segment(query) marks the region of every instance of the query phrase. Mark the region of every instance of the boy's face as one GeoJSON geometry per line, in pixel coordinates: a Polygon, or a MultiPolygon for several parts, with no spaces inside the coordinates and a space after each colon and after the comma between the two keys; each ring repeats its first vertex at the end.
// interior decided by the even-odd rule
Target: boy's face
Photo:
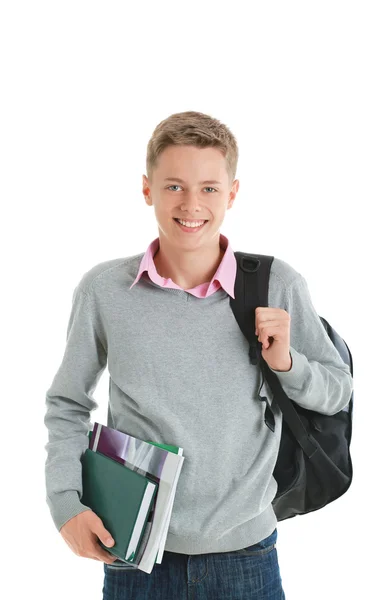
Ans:
{"type": "Polygon", "coordinates": [[[237,192],[239,188],[239,181],[229,182],[225,159],[221,152],[215,148],[198,148],[194,146],[168,146],[159,157],[157,167],[154,172],[151,186],[147,177],[143,174],[143,193],[147,204],[154,207],[159,230],[159,237],[168,240],[168,244],[181,249],[193,249],[204,246],[212,246],[219,243],[219,231],[227,210],[232,207],[237,192]],[[175,222],[174,217],[192,221],[205,219],[209,221],[196,232],[186,232],[175,222]],[[219,183],[200,183],[208,180],[213,180],[219,183]],[[165,178],[173,178],[167,182],[165,178]],[[174,178],[178,178],[183,181],[178,181],[174,178]]]}

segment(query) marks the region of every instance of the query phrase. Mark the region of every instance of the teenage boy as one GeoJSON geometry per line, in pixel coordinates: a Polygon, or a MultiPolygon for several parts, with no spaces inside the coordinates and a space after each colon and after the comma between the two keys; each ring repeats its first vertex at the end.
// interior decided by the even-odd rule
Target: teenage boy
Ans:
{"type": "MultiPolygon", "coordinates": [[[[180,600],[188,598],[188,589],[196,586],[200,599],[285,599],[277,557],[277,521],[272,505],[278,487],[273,475],[281,437],[282,413],[274,403],[275,433],[268,429],[264,421],[265,404],[258,400],[259,369],[247,360],[248,344],[235,319],[228,300],[234,296],[236,261],[228,239],[219,232],[227,210],[232,208],[240,183],[235,178],[239,148],[228,127],[208,115],[191,111],[172,115],[157,126],[148,144],[146,162],[147,176],[143,175],[143,193],[147,206],[153,206],[160,235],[142,253],[97,264],[84,274],[74,291],[64,358],[47,393],[45,423],[49,431],[46,467],[47,502],[55,525],[71,549],[78,555],[104,562],[104,599],[123,598],[180,600]],[[175,444],[184,449],[185,462],[179,480],[162,564],[156,564],[150,575],[117,560],[99,545],[99,540],[109,547],[109,533],[98,516],[80,501],[82,490],[81,456],[87,447],[91,411],[98,407],[92,395],[108,360],[110,382],[107,425],[143,440],[175,444]]],[[[277,375],[287,395],[302,406],[331,416],[345,407],[350,400],[353,383],[349,369],[330,340],[313,305],[304,277],[282,259],[274,258],[269,281],[269,307],[256,307],[256,333],[262,344],[262,357],[277,375]]],[[[260,209],[256,228],[275,228],[260,209]]],[[[263,393],[272,401],[270,388],[263,393]]]]}

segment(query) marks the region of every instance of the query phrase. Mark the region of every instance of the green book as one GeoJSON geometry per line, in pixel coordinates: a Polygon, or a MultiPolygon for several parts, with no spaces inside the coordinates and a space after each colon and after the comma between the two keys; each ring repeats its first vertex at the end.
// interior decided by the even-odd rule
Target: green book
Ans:
{"type": "Polygon", "coordinates": [[[136,560],[138,551],[147,523],[149,514],[154,505],[158,488],[158,484],[105,455],[87,448],[81,457],[83,493],[81,499],[82,503],[91,508],[101,519],[105,527],[113,536],[116,544],[112,547],[107,547],[99,540],[100,545],[110,553],[129,564],[136,560]]]}
{"type": "MultiPolygon", "coordinates": [[[[169,444],[158,443],[150,441],[146,442],[153,445],[174,453],[175,454],[181,454],[180,452],[180,448],[176,446],[169,444]]],[[[91,442],[92,437],[93,433],[93,430],[88,431],[89,445],[91,442]]],[[[157,554],[156,556],[154,565],[155,564],[157,563],[157,554]]]]}
{"type": "Polygon", "coordinates": [[[169,451],[175,454],[179,454],[179,448],[173,445],[167,444],[158,443],[150,441],[147,441],[147,443],[157,446],[161,448],[169,451]]]}

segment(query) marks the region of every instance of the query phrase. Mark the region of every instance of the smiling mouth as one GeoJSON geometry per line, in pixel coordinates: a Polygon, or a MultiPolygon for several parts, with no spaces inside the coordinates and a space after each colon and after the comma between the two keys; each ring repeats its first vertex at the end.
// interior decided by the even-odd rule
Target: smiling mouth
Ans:
{"type": "MultiPolygon", "coordinates": [[[[206,222],[208,221],[207,219],[203,219],[191,220],[179,219],[181,220],[183,220],[190,223],[194,222],[198,222],[202,221],[206,222]]],[[[180,220],[177,218],[172,218],[174,219],[173,220],[178,221],[180,220]]]]}
{"type": "MultiPolygon", "coordinates": [[[[181,230],[187,232],[191,232],[193,233],[198,231],[205,227],[205,226],[209,220],[203,220],[202,224],[196,227],[188,226],[186,226],[179,222],[178,218],[173,218],[173,219],[181,230]]],[[[194,222],[196,221],[192,221],[190,222],[194,222]]]]}

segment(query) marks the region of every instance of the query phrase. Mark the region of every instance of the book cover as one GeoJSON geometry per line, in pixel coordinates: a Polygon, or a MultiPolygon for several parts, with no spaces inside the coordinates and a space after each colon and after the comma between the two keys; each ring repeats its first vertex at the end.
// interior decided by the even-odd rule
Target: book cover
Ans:
{"type": "MultiPolygon", "coordinates": [[[[161,539],[157,556],[156,563],[161,564],[163,556],[169,527],[171,518],[173,505],[176,490],[177,480],[172,491],[171,499],[164,529],[161,539]]],[[[161,444],[150,441],[146,441],[149,443],[158,446],[181,456],[183,455],[183,450],[181,447],[165,444],[161,444]]]]}
{"type": "Polygon", "coordinates": [[[89,450],[100,452],[118,462],[127,468],[141,474],[158,485],[154,509],[149,515],[148,521],[138,553],[133,566],[150,573],[156,561],[161,562],[162,555],[170,519],[175,492],[184,459],[184,457],[176,453],[184,451],[179,447],[176,451],[176,446],[170,446],[174,451],[163,448],[170,445],[147,442],[125,433],[95,422],[93,429],[89,434],[89,450]]]}
{"type": "Polygon", "coordinates": [[[82,503],[91,508],[100,518],[115,540],[115,545],[109,548],[99,541],[100,545],[110,553],[122,560],[131,564],[135,561],[140,543],[147,521],[148,515],[155,501],[158,485],[144,476],[125,468],[119,463],[100,453],[87,449],[81,457],[82,469],[82,480],[83,490],[81,499],[82,503]]]}

